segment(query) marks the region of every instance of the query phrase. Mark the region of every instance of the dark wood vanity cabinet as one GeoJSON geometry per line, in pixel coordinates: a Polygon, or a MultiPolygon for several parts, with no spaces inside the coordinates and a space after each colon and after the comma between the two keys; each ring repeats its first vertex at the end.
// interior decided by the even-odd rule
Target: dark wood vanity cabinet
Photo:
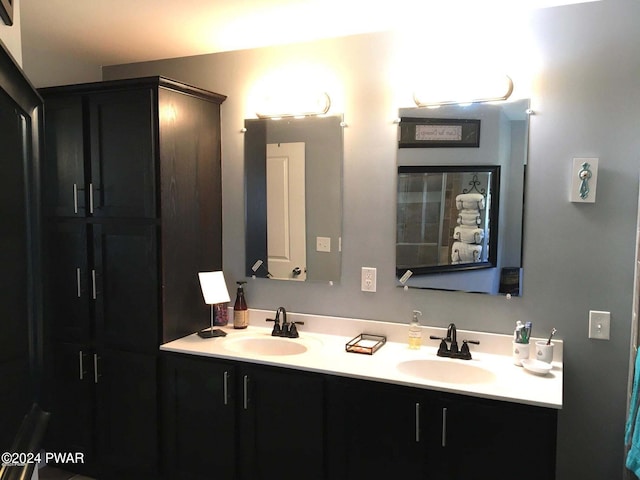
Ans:
{"type": "Polygon", "coordinates": [[[166,352],[163,356],[163,385],[162,433],[165,464],[164,479],[210,479],[214,468],[219,479],[286,479],[417,478],[433,480],[508,480],[515,478],[552,480],[555,476],[556,411],[551,409],[322,374],[166,352]]]}
{"type": "Polygon", "coordinates": [[[304,372],[237,362],[228,362],[185,355],[168,353],[163,355],[162,424],[164,479],[243,479],[249,480],[298,479],[312,480],[326,478],[324,464],[325,459],[324,376],[304,372]]]}
{"type": "Polygon", "coordinates": [[[330,479],[364,478],[374,476],[376,472],[389,476],[420,478],[432,480],[470,480],[551,479],[555,478],[555,456],[557,415],[555,410],[531,406],[359,380],[329,377],[327,389],[330,448],[329,463],[330,479]]]}
{"type": "Polygon", "coordinates": [[[295,479],[318,480],[326,478],[324,468],[325,423],[324,418],[324,380],[322,376],[288,369],[263,367],[253,364],[243,364],[238,379],[239,406],[240,448],[238,457],[240,478],[247,480],[295,479]]]}
{"type": "Polygon", "coordinates": [[[202,357],[168,354],[161,354],[161,396],[162,478],[177,480],[208,480],[214,476],[221,479],[236,479],[236,419],[237,399],[234,386],[237,380],[236,368],[232,364],[212,361],[202,357]]]}
{"type": "Polygon", "coordinates": [[[101,478],[157,478],[159,473],[157,383],[158,345],[200,329],[208,323],[209,311],[202,298],[196,272],[222,269],[220,105],[226,97],[160,77],[148,77],[41,89],[45,114],[45,132],[42,192],[44,218],[45,298],[44,316],[48,403],[52,413],[47,443],[59,451],[81,451],[91,460],[84,470],[101,478]],[[66,431],[68,425],[78,425],[83,431],[72,434],[66,431]],[[81,412],[82,421],[73,418],[75,412],[81,412]]]}
{"type": "Polygon", "coordinates": [[[411,390],[381,383],[336,377],[327,377],[327,421],[328,437],[333,440],[328,443],[328,479],[376,478],[432,478],[424,474],[428,461],[428,453],[420,441],[419,421],[420,412],[424,410],[425,405],[420,406],[421,397],[416,396],[411,390]]]}
{"type": "Polygon", "coordinates": [[[555,463],[557,420],[556,410],[524,405],[453,395],[439,394],[437,398],[438,412],[445,426],[443,436],[439,446],[435,446],[441,461],[437,463],[439,475],[432,477],[438,479],[486,479],[507,480],[515,477],[529,480],[550,479],[555,478],[555,463]]]}

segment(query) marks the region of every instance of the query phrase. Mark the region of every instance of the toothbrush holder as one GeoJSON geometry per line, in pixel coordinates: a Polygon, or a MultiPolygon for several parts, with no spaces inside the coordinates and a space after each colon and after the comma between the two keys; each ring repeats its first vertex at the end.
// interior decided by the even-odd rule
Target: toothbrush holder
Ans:
{"type": "Polygon", "coordinates": [[[513,346],[512,351],[514,363],[517,366],[522,366],[522,360],[529,359],[530,350],[530,346],[529,344],[513,342],[513,346]]]}

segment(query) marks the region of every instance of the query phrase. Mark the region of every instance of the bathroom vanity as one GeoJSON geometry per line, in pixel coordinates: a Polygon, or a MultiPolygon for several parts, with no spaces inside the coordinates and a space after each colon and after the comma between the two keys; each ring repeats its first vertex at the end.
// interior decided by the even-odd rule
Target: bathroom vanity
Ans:
{"type": "MultiPolygon", "coordinates": [[[[167,478],[209,478],[213,468],[221,478],[294,478],[317,479],[364,478],[495,479],[555,479],[555,459],[557,412],[562,406],[562,344],[557,342],[552,371],[541,377],[515,366],[510,355],[511,336],[460,331],[458,338],[480,340],[480,346],[472,346],[472,361],[437,358],[437,341],[425,340],[420,350],[409,350],[406,345],[407,325],[289,314],[292,321],[304,320],[299,339],[272,338],[264,320],[270,312],[252,311],[250,329],[240,332],[226,327],[227,337],[208,341],[193,335],[162,345],[162,411],[164,472],[167,478]],[[345,352],[345,343],[362,331],[387,336],[387,343],[372,355],[345,352]]],[[[426,334],[442,335],[444,329],[423,327],[426,334]]]]}

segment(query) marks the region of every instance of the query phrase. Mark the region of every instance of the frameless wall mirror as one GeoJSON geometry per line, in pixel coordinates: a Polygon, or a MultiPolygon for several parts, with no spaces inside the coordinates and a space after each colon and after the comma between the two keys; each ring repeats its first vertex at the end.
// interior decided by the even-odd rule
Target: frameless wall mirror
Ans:
{"type": "Polygon", "coordinates": [[[501,294],[521,295],[524,195],[528,142],[528,99],[512,102],[443,107],[436,109],[410,108],[400,109],[397,192],[396,243],[396,275],[400,285],[419,288],[501,294]]]}
{"type": "Polygon", "coordinates": [[[340,280],[341,266],[343,120],[339,115],[296,118],[270,119],[245,119],[244,157],[245,165],[246,275],[260,278],[299,281],[336,282],[340,280]]]}

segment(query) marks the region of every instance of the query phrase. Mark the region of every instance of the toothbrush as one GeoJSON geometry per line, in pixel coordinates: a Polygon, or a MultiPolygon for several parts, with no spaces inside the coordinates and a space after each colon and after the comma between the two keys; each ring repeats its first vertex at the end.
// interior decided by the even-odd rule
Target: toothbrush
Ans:
{"type": "Polygon", "coordinates": [[[523,331],[523,342],[521,342],[528,345],[529,341],[532,329],[532,322],[526,322],[523,331]]]}
{"type": "Polygon", "coordinates": [[[557,332],[556,328],[552,328],[551,332],[550,333],[549,337],[546,343],[546,345],[550,345],[553,335],[557,332]]]}

